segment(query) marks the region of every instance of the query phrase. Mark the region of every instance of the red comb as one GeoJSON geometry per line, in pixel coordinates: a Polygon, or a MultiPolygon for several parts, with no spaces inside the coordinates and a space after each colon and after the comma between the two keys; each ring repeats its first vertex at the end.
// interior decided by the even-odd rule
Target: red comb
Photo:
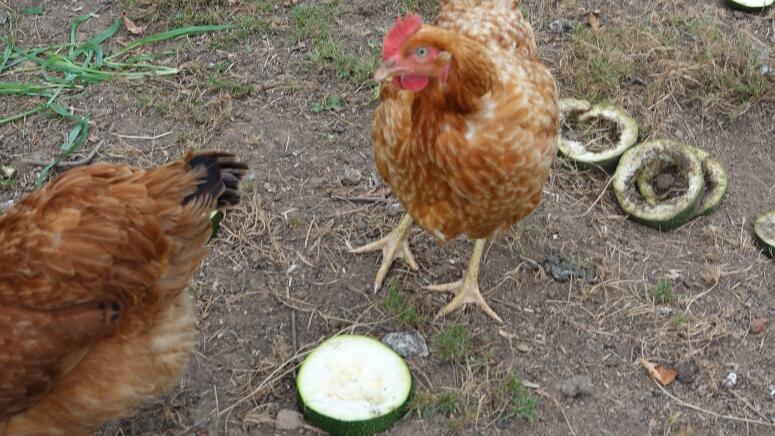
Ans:
{"type": "Polygon", "coordinates": [[[389,58],[397,54],[406,40],[418,31],[419,31],[423,24],[422,19],[418,14],[410,14],[402,18],[397,18],[396,22],[384,38],[382,55],[384,60],[389,58]]]}

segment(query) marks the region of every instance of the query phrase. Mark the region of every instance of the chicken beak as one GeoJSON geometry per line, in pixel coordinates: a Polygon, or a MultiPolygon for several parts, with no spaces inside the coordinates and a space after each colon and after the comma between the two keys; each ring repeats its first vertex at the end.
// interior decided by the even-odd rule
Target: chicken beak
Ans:
{"type": "Polygon", "coordinates": [[[373,75],[374,80],[379,82],[383,81],[400,73],[400,69],[399,65],[397,61],[392,59],[384,61],[373,75]]]}

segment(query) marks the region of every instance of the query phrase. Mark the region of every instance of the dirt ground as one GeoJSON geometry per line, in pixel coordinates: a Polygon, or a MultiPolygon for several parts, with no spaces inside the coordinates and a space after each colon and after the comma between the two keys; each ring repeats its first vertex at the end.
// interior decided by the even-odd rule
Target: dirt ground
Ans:
{"type": "MultiPolygon", "coordinates": [[[[617,68],[616,59],[588,57],[595,35],[646,35],[669,20],[704,17],[720,31],[716,42],[744,34],[761,54],[755,71],[733,70],[733,79],[775,64],[775,10],[759,15],[734,13],[714,1],[525,1],[524,9],[534,26],[542,57],[557,77],[563,96],[613,101],[630,111],[642,124],[641,139],[663,137],[685,141],[707,150],[723,163],[731,179],[728,194],[717,212],[665,233],[636,224],[625,217],[609,188],[610,174],[597,170],[578,171],[558,158],[540,208],[486,248],[480,283],[486,298],[506,322],[498,326],[475,307],[435,321],[433,316],[449,297],[422,290],[421,286],[459,278],[473,244],[463,239],[441,245],[416,228],[410,240],[421,270],[414,272],[398,261],[389,274],[393,291],[370,292],[380,256],[348,254],[347,244],[360,245],[387,233],[401,216],[373,166],[369,128],[376,101],[368,76],[385,30],[402,11],[419,7],[428,18],[433,16],[432,1],[352,0],[333,5],[316,2],[171,0],[167,1],[12,0],[13,10],[43,4],[43,15],[17,15],[16,44],[29,47],[66,41],[72,19],[91,10],[98,14],[82,26],[84,36],[99,32],[125,11],[150,34],[183,25],[241,22],[239,30],[166,42],[149,48],[165,65],[182,67],[178,75],[140,81],[109,81],[66,94],[67,105],[93,122],[90,137],[78,157],[105,140],[95,160],[126,163],[146,167],[164,162],[191,147],[234,151],[253,168],[242,207],[227,214],[223,230],[192,286],[199,312],[200,345],[177,389],[125,419],[105,425],[100,435],[309,434],[312,430],[276,431],[275,418],[280,409],[296,409],[293,375],[294,357],[329,336],[347,330],[377,336],[414,327],[427,339],[431,356],[408,358],[417,386],[412,411],[387,434],[664,435],[721,435],[775,434],[775,329],[752,333],[753,320],[775,318],[775,264],[754,247],[750,226],[758,213],[775,208],[775,83],[771,71],[753,90],[728,82],[709,83],[747,51],[706,48],[695,59],[715,59],[712,65],[679,66],[678,61],[694,58],[698,38],[690,30],[670,39],[651,38],[621,75],[605,76],[617,68]],[[540,265],[552,254],[587,260],[598,268],[595,280],[555,281],[540,265]],[[538,400],[533,420],[509,416],[510,398],[502,388],[510,373],[528,382],[529,397],[538,400]],[[680,379],[662,390],[641,370],[639,358],[680,370],[680,379]],[[571,399],[560,393],[559,384],[573,376],[591,377],[592,393],[571,399]],[[439,338],[458,324],[465,326],[464,351],[450,358],[439,338]],[[325,26],[304,27],[304,7],[321,9],[325,26]],[[333,56],[322,55],[327,30],[336,44],[333,56]],[[732,370],[739,378],[732,389],[721,384],[732,370]],[[563,20],[564,32],[549,30],[554,20],[563,20]],[[650,50],[662,50],[655,58],[636,58],[650,50]]],[[[16,183],[0,191],[0,205],[33,189],[39,167],[22,164],[23,159],[52,159],[70,125],[56,118],[39,115],[0,127],[0,162],[19,168],[16,183]]],[[[34,99],[2,97],[0,117],[16,113],[36,105],[34,99]]],[[[122,29],[116,36],[126,41],[136,38],[122,29]]],[[[623,47],[599,45],[607,55],[623,47]]]]}

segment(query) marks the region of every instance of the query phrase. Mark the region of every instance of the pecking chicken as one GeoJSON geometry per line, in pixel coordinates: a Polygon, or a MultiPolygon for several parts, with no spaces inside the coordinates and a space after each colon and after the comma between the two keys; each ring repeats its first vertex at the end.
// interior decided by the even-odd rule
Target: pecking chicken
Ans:
{"type": "Polygon", "coordinates": [[[544,185],[555,157],[558,126],[557,86],[551,72],[540,62],[532,29],[518,9],[519,0],[444,0],[434,25],[424,25],[417,14],[399,18],[384,38],[381,65],[373,77],[382,83],[379,106],[374,116],[372,134],[376,168],[407,211],[397,227],[382,239],[351,251],[360,253],[382,249],[383,259],[375,281],[375,292],[380,287],[394,258],[402,258],[414,269],[418,269],[406,238],[413,221],[442,241],[464,234],[475,240],[474,250],[463,278],[457,282],[427,287],[432,290],[455,292],[455,297],[437,315],[444,315],[468,303],[476,303],[493,319],[503,322],[481,296],[478,284],[479,265],[486,241],[524,217],[539,205],[544,185]]]}
{"type": "Polygon", "coordinates": [[[189,153],[181,159],[146,171],[124,165],[100,164],[70,170],[16,204],[0,217],[0,435],[77,435],[93,433],[103,422],[129,414],[144,400],[162,394],[176,382],[196,343],[195,316],[187,284],[207,252],[206,243],[211,234],[210,211],[234,205],[239,201],[238,184],[247,167],[230,153],[189,153]]]}

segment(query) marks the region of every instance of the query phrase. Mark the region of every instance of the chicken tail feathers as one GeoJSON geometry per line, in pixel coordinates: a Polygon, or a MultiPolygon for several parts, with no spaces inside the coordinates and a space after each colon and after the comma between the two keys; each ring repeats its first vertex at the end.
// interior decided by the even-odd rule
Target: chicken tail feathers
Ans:
{"type": "Polygon", "coordinates": [[[195,191],[184,198],[183,205],[196,200],[202,201],[206,204],[215,202],[218,209],[237,205],[240,200],[239,183],[249,167],[240,161],[236,155],[229,153],[210,151],[209,152],[191,153],[185,159],[192,170],[204,168],[204,174],[195,191]]]}

